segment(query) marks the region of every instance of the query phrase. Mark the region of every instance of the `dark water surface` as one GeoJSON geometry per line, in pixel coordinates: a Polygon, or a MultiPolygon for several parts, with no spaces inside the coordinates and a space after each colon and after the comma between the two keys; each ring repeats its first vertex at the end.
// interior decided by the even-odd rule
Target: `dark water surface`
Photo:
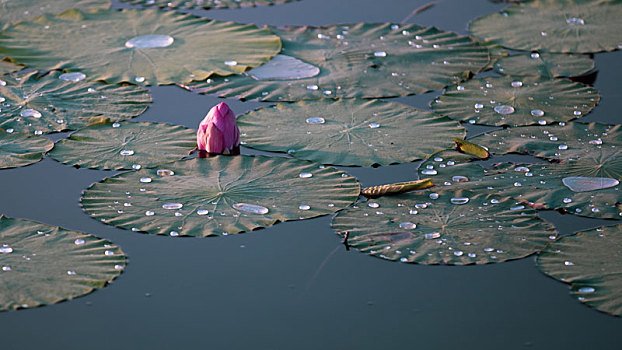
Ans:
{"type": "MultiPolygon", "coordinates": [[[[569,295],[567,286],[543,275],[536,267],[534,257],[499,264],[459,267],[412,265],[390,262],[345,250],[330,226],[331,217],[284,223],[255,232],[218,238],[174,238],[140,234],[107,226],[84,215],[79,205],[80,191],[114,172],[76,169],[47,158],[29,167],[0,171],[0,212],[12,217],[25,218],[94,234],[119,244],[130,258],[126,271],[108,287],[72,301],[34,309],[0,313],[0,349],[422,349],[621,349],[622,340],[622,318],[611,317],[580,304],[569,295]]],[[[305,0],[284,5],[238,10],[193,11],[217,19],[262,24],[324,24],[362,22],[399,22],[427,1],[401,0],[305,0]]],[[[175,123],[195,128],[209,108],[222,99],[194,94],[175,87],[152,87],[154,103],[147,112],[135,120],[175,123]]],[[[598,75],[595,85],[603,97],[600,105],[582,121],[620,122],[622,67],[622,52],[595,55],[598,75]]],[[[438,0],[435,7],[411,18],[409,22],[465,33],[468,20],[500,9],[504,6],[484,0],[438,0]]],[[[416,175],[416,163],[375,168],[345,168],[366,185],[410,179],[416,175]]],[[[556,224],[563,234],[615,222],[585,219],[543,211],[540,216],[556,224]]],[[[441,91],[398,100],[403,103],[423,108],[441,91]]],[[[237,114],[267,104],[226,100],[237,114]]],[[[246,149],[242,153],[251,154],[258,152],[246,149]]],[[[481,129],[469,129],[471,136],[481,129]]]]}

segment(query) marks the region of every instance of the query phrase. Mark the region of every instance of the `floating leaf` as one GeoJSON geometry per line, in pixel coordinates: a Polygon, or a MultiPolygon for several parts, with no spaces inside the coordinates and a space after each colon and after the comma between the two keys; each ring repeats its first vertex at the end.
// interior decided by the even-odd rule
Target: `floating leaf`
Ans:
{"type": "Polygon", "coordinates": [[[14,133],[9,128],[10,133],[0,128],[0,169],[18,167],[29,165],[40,161],[46,153],[54,147],[54,143],[47,138],[30,135],[22,133],[14,133]]]}
{"type": "Polygon", "coordinates": [[[7,104],[0,109],[0,127],[7,129],[13,129],[20,132],[30,132],[43,133],[67,130],[75,130],[96,122],[100,122],[105,118],[115,121],[125,120],[139,115],[147,109],[151,101],[151,97],[148,91],[136,86],[109,85],[97,82],[80,81],[85,77],[81,72],[68,73],[52,72],[42,77],[38,77],[38,72],[19,72],[0,77],[7,84],[0,84],[0,100],[7,104]]]}
{"type": "Polygon", "coordinates": [[[570,284],[571,292],[579,301],[597,309],[597,310],[622,317],[622,225],[611,226],[580,232],[574,235],[563,237],[548,246],[539,255],[537,261],[539,268],[546,274],[557,280],[570,284]]]}
{"type": "Polygon", "coordinates": [[[482,159],[486,159],[490,157],[490,155],[487,149],[483,147],[465,140],[454,138],[454,141],[458,150],[462,152],[476,157],[482,159]]]}
{"type": "Polygon", "coordinates": [[[3,282],[0,286],[0,311],[23,308],[28,308],[51,304],[81,296],[103,287],[120,274],[125,267],[125,256],[121,250],[107,241],[90,235],[26,220],[12,219],[0,214],[0,278],[3,282]]]}
{"type": "Polygon", "coordinates": [[[618,0],[570,1],[564,0],[534,0],[510,6],[500,13],[484,16],[470,23],[469,30],[477,37],[483,40],[491,40],[509,48],[528,51],[539,50],[551,52],[573,53],[584,53],[616,50],[621,43],[619,34],[622,30],[622,3],[618,0]]]}
{"type": "Polygon", "coordinates": [[[130,169],[139,169],[143,167],[151,167],[183,158],[192,152],[196,147],[196,134],[194,130],[179,126],[161,123],[143,122],[132,122],[120,123],[105,122],[82,129],[72,134],[69,138],[58,141],[50,156],[60,162],[78,167],[85,167],[109,170],[130,169]]]}
{"type": "Polygon", "coordinates": [[[300,79],[280,80],[256,80],[250,77],[254,71],[247,72],[249,76],[213,77],[205,81],[191,83],[189,87],[200,93],[218,94],[223,97],[233,97],[266,101],[294,101],[327,97],[364,98],[399,96],[422,93],[433,90],[437,90],[465,79],[488,63],[488,50],[466,37],[432,28],[425,28],[410,24],[403,25],[359,23],[355,24],[321,27],[301,27],[271,28],[283,41],[282,53],[319,69],[319,74],[309,77],[305,74],[299,75],[300,79]]]}
{"type": "Polygon", "coordinates": [[[567,121],[586,115],[598,102],[600,97],[598,92],[593,88],[582,84],[563,79],[551,80],[541,80],[532,78],[489,77],[461,83],[457,88],[448,90],[433,103],[432,107],[435,112],[448,116],[453,119],[468,122],[472,124],[479,124],[501,126],[505,125],[510,126],[538,124],[545,125],[557,121],[567,121]]]}
{"type": "Polygon", "coordinates": [[[393,195],[400,194],[413,191],[426,189],[435,186],[430,179],[422,179],[413,181],[396,183],[376,186],[369,187],[361,189],[361,194],[366,197],[371,198],[375,198],[388,195],[393,195]]]}
{"type": "Polygon", "coordinates": [[[485,71],[492,69],[496,63],[501,59],[505,57],[509,56],[509,52],[506,49],[499,45],[491,42],[483,42],[479,44],[488,49],[489,53],[489,62],[485,67],[480,70],[485,71]]]}
{"type": "Polygon", "coordinates": [[[93,80],[102,80],[110,83],[129,82],[150,85],[185,83],[195,79],[204,79],[213,74],[225,75],[236,74],[266,62],[280,50],[280,40],[267,29],[260,29],[255,26],[210,20],[170,11],[125,9],[84,12],[69,10],[57,16],[46,16],[38,18],[32,22],[22,22],[4,31],[0,37],[0,55],[6,55],[19,62],[38,69],[62,69],[81,72],[93,80]]]}
{"type": "Polygon", "coordinates": [[[393,261],[428,264],[444,264],[457,265],[491,263],[521,258],[541,250],[555,234],[553,226],[536,217],[534,210],[527,208],[515,208],[515,201],[506,198],[492,202],[489,195],[460,191],[440,191],[438,192],[416,192],[390,197],[384,197],[358,204],[338,214],[333,221],[333,229],[342,234],[348,232],[347,244],[369,254],[393,261]]]}
{"type": "Polygon", "coordinates": [[[340,100],[325,99],[316,101],[305,101],[289,104],[282,104],[253,111],[239,117],[238,121],[242,133],[241,139],[247,147],[268,151],[287,152],[297,158],[315,161],[326,164],[368,166],[375,164],[382,165],[412,161],[425,158],[438,151],[451,146],[453,137],[464,137],[464,129],[456,122],[429,112],[416,110],[404,105],[376,100],[346,99],[340,100]]]}
{"type": "Polygon", "coordinates": [[[207,236],[232,234],[269,226],[281,221],[304,219],[332,213],[349,205],[358,198],[361,189],[355,179],[336,169],[298,160],[279,157],[247,156],[219,156],[207,158],[196,158],[165,165],[162,169],[143,169],[139,171],[123,173],[96,184],[84,192],[81,203],[88,214],[108,224],[137,231],[175,236],[207,236]]]}
{"type": "Polygon", "coordinates": [[[259,5],[272,5],[294,1],[295,0],[171,0],[122,0],[123,2],[127,2],[136,5],[154,5],[163,8],[176,8],[193,9],[197,8],[210,9],[233,8],[252,7],[259,5]]]}
{"type": "Polygon", "coordinates": [[[519,55],[502,58],[495,63],[494,69],[501,74],[513,76],[524,76],[541,77],[545,79],[580,76],[590,71],[594,68],[594,61],[587,57],[578,55],[542,53],[533,52],[531,53],[523,53],[519,55]]]}
{"type": "Polygon", "coordinates": [[[50,1],[30,0],[4,0],[0,5],[0,28],[5,29],[9,24],[32,19],[38,16],[51,13],[56,14],[71,8],[76,8],[85,10],[90,9],[108,9],[110,6],[110,0],[58,0],[50,1]]]}

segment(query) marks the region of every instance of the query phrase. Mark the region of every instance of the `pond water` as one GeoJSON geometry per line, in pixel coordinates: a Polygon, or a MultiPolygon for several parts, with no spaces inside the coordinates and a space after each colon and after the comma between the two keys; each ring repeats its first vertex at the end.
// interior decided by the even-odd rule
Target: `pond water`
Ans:
{"type": "MultiPolygon", "coordinates": [[[[568,293],[568,286],[543,275],[537,268],[533,256],[505,263],[462,267],[413,265],[388,262],[352,250],[347,251],[330,227],[331,217],[284,223],[249,233],[216,238],[175,238],[139,234],[105,225],[86,216],[78,203],[82,189],[116,172],[76,169],[47,158],[31,166],[0,171],[0,209],[8,216],[35,220],[97,235],[120,245],[130,259],[126,271],[108,287],[74,300],[40,308],[0,313],[0,337],[3,349],[316,349],[464,348],[493,349],[620,349],[622,320],[583,306],[568,293]]],[[[361,22],[399,22],[428,1],[400,0],[305,0],[282,5],[235,10],[192,11],[216,19],[270,25],[299,24],[316,25],[361,22]]],[[[151,88],[154,103],[137,121],[167,122],[195,128],[209,108],[223,99],[198,95],[170,86],[151,88]]],[[[620,122],[622,95],[620,88],[622,51],[594,55],[598,72],[595,86],[603,96],[600,105],[580,121],[620,122]]],[[[436,0],[435,6],[409,19],[409,23],[431,25],[465,34],[467,21],[505,7],[485,0],[436,0]]],[[[345,168],[365,186],[412,179],[416,175],[417,162],[376,168],[345,168]]],[[[548,211],[540,216],[554,223],[562,234],[616,222],[580,218],[548,211]]],[[[400,98],[396,100],[425,110],[440,91],[417,96],[400,98]]],[[[225,100],[237,114],[268,104],[225,100]]],[[[468,127],[470,136],[491,128],[468,127]]],[[[243,148],[242,154],[262,153],[243,148]]]]}

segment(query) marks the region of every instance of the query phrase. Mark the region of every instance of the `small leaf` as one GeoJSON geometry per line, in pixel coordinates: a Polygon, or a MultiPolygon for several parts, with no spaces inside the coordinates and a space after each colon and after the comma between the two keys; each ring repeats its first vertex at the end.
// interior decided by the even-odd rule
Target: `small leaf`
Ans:
{"type": "Polygon", "coordinates": [[[360,191],[362,195],[368,198],[377,198],[382,196],[399,194],[413,191],[426,189],[435,186],[429,178],[428,179],[416,180],[407,182],[403,182],[370,187],[364,188],[360,191]]]}
{"type": "Polygon", "coordinates": [[[486,159],[490,157],[490,154],[487,149],[483,147],[465,140],[454,138],[455,143],[458,150],[464,153],[475,156],[481,159],[486,159]]]}

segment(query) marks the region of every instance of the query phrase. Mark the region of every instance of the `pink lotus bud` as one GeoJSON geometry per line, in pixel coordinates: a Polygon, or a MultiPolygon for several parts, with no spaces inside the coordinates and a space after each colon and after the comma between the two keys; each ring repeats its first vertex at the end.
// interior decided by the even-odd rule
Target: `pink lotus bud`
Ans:
{"type": "Polygon", "coordinates": [[[222,102],[211,108],[205,117],[200,123],[197,133],[197,140],[198,150],[207,152],[211,154],[239,154],[239,130],[236,121],[235,115],[225,102],[222,102]]]}

